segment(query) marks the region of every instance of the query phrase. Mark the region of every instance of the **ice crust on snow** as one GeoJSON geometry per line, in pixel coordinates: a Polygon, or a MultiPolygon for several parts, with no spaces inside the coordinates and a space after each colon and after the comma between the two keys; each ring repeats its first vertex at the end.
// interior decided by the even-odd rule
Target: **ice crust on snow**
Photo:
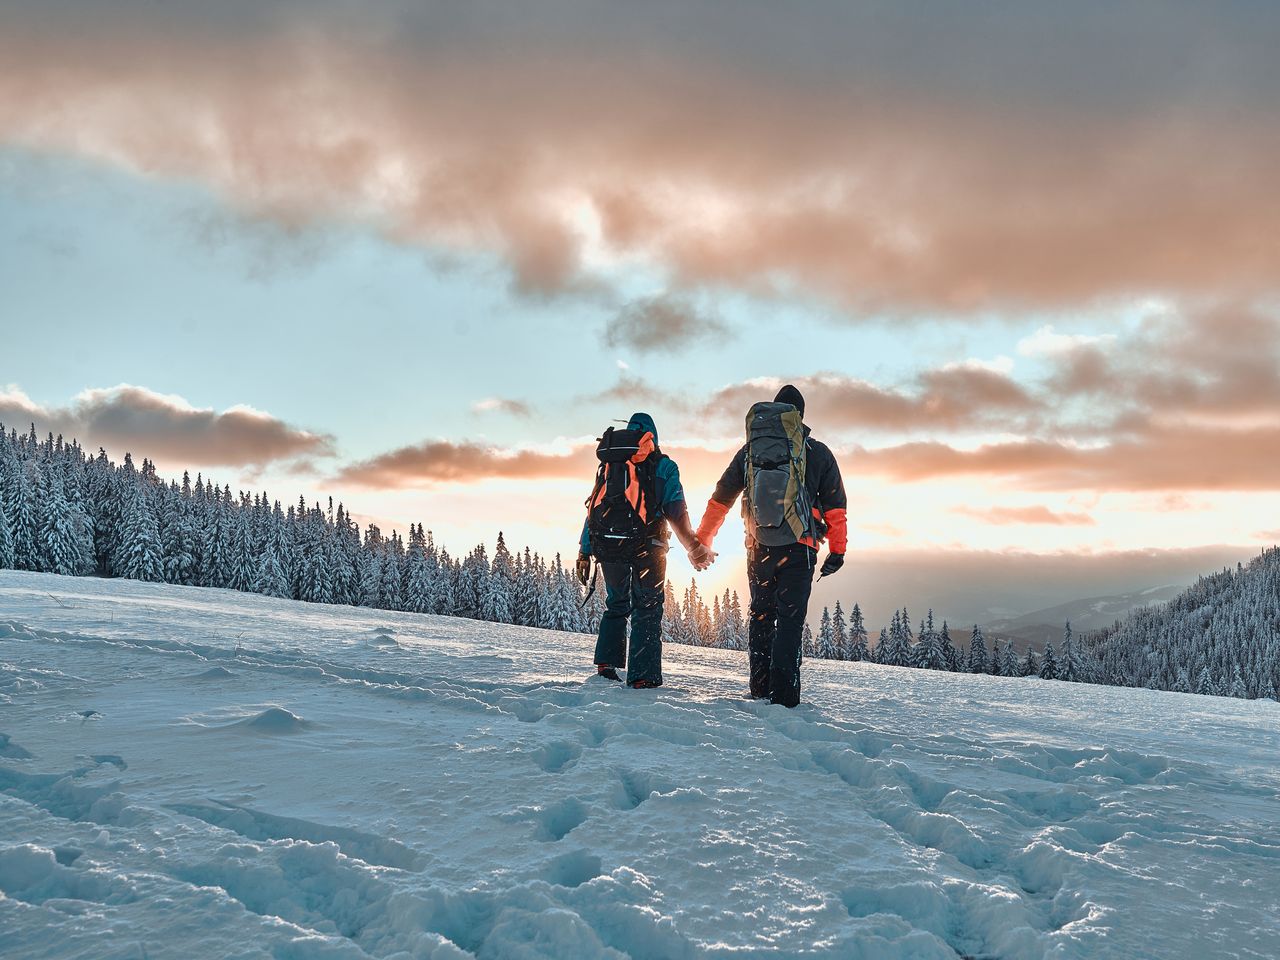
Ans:
{"type": "Polygon", "coordinates": [[[805,704],[791,712],[745,699],[742,654],[693,648],[668,649],[665,688],[644,694],[589,680],[591,638],[475,622],[282,601],[239,593],[0,571],[0,678],[6,732],[0,735],[0,945],[6,958],[133,956],[256,958],[753,958],[758,957],[883,958],[1273,957],[1280,932],[1273,896],[1280,846],[1277,704],[831,662],[805,665],[805,704]],[[112,619],[93,616],[110,601],[112,619]]]}

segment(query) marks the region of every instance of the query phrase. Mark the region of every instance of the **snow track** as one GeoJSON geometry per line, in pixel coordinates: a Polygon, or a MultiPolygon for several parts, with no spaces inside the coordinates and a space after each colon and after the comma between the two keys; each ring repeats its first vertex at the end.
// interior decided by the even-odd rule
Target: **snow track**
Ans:
{"type": "Polygon", "coordinates": [[[586,676],[591,639],[473,622],[293,603],[226,592],[0,572],[0,954],[11,957],[281,958],[632,957],[1276,957],[1280,933],[1273,888],[1280,871],[1276,704],[833,663],[805,665],[805,705],[792,712],[745,699],[741,655],[680,647],[667,651],[667,688],[638,692],[586,676]]]}

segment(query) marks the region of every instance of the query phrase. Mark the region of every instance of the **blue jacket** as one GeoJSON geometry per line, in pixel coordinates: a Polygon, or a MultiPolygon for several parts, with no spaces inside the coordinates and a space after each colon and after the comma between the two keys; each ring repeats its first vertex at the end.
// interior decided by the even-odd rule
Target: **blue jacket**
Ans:
{"type": "MultiPolygon", "coordinates": [[[[674,519],[678,521],[688,514],[686,502],[677,464],[669,457],[663,456],[656,469],[656,475],[659,499],[659,520],[674,519]]],[[[655,446],[658,446],[658,434],[652,417],[646,413],[636,412],[631,418],[627,426],[628,430],[647,431],[653,433],[655,446]]],[[[587,554],[591,553],[589,533],[585,519],[580,539],[580,552],[587,554]]]]}

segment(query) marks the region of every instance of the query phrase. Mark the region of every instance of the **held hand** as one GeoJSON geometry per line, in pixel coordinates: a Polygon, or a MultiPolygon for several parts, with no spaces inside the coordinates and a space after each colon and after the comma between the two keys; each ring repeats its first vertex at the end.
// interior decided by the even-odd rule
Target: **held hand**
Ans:
{"type": "Polygon", "coordinates": [[[575,567],[577,577],[580,583],[585,587],[588,583],[591,566],[591,559],[588,554],[580,552],[577,559],[575,567]]]}
{"type": "Polygon", "coordinates": [[[704,571],[709,568],[716,558],[717,554],[709,548],[698,541],[688,552],[689,559],[692,566],[699,572],[704,571]]]}
{"type": "Polygon", "coordinates": [[[844,561],[844,554],[840,553],[829,553],[822,565],[820,571],[820,576],[823,577],[833,574],[842,568],[844,561]]]}

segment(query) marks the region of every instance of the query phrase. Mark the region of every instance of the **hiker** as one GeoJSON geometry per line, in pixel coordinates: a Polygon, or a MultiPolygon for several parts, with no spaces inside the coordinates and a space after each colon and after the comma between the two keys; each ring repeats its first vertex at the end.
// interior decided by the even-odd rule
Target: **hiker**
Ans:
{"type": "Polygon", "coordinates": [[[747,539],[750,595],[749,652],[751,696],[789,707],[798,705],[800,697],[801,640],[819,544],[828,538],[830,550],[820,569],[823,577],[841,569],[847,544],[846,497],[838,465],[828,447],[810,436],[810,428],[803,423],[804,399],[798,388],[788,384],[779,391],[773,402],[755,403],[747,414],[747,443],[736,453],[717,484],[697,531],[698,540],[709,549],[733,501],[745,491],[743,510],[747,539]]]}
{"type": "Polygon", "coordinates": [[[687,551],[695,569],[705,570],[713,554],[697,540],[692,527],[676,463],[660,451],[655,423],[647,413],[634,413],[623,432],[610,427],[600,439],[596,454],[600,464],[587,508],[576,569],[579,580],[585,586],[591,576],[591,557],[596,559],[606,587],[606,610],[600,623],[594,659],[599,677],[621,682],[618,670],[627,667],[627,685],[636,689],[661,686],[661,629],[665,592],[668,524],[687,551]],[[628,666],[626,634],[628,617],[631,621],[630,662],[628,666]]]}

